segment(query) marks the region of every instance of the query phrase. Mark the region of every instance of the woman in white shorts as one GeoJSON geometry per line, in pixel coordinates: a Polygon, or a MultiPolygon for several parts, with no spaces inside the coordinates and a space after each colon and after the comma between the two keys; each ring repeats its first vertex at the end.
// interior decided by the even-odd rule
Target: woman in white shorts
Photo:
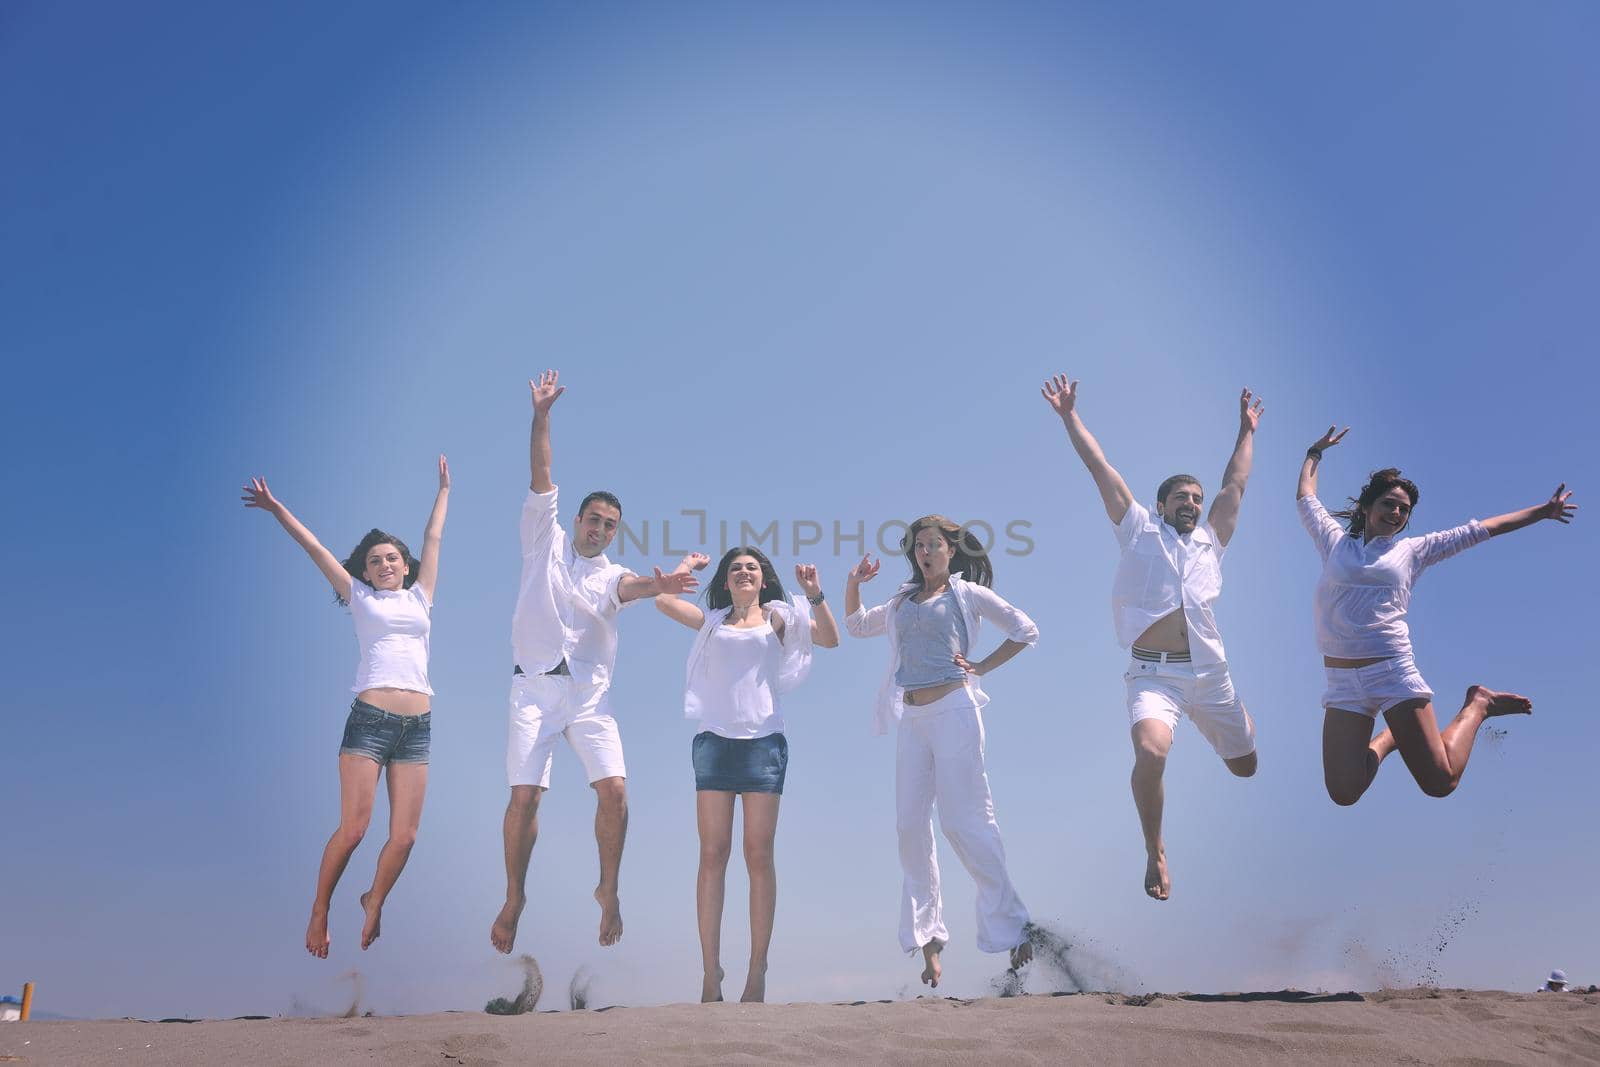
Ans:
{"type": "MultiPolygon", "coordinates": [[[[743,796],[743,848],[750,884],[751,956],[741,1002],[762,1002],[776,905],[775,835],[788,758],[781,708],[783,695],[798,686],[809,673],[813,645],[837,647],[840,635],[812,565],[796,565],[795,576],[805,595],[788,599],[769,559],[756,548],[740,546],[726,552],[705,591],[707,609],[673,596],[656,597],[657,610],[697,632],[688,660],[684,706],[685,716],[701,726],[692,743],[700,853],[696,898],[704,971],[702,1002],[721,1001],[720,934],[736,797],[743,796]]],[[[710,558],[693,552],[677,571],[704,568],[710,558]]]]}
{"type": "Polygon", "coordinates": [[[991,590],[992,562],[977,537],[945,517],[930,514],[911,523],[905,541],[911,577],[886,604],[864,610],[859,586],[877,575],[880,563],[865,557],[847,575],[846,628],[853,637],[889,636],[889,663],[877,702],[872,732],[882,735],[896,721],[896,822],[903,883],[899,934],[902,950],[924,955],[923,982],[936,988],[942,972],[940,954],[949,937],[943,918],[932,816],[937,805],[941,829],[977,885],[977,942],[984,953],[1009,952],[1013,971],[1032,958],[1029,915],[1010,880],[986,772],[982,709],[989,701],[977,680],[1037,641],[1038,631],[1031,619],[991,590]],[[982,619],[1000,627],[1006,640],[985,658],[970,662],[982,619]]]}
{"type": "Polygon", "coordinates": [[[438,458],[439,489],[424,533],[421,561],[414,559],[402,541],[376,528],[370,531],[343,562],[337,559],[272,493],[262,477],[244,486],[244,504],[270,512],[330,581],[339,603],[349,605],[361,651],[356,680],[351,689],[356,695],[345,724],[339,757],[340,821],[322,856],[305,944],[309,954],[326,959],[329,949],[328,918],[332,893],[370,821],[379,774],[386,771],[390,806],[389,836],[380,853],[372,885],[359,899],[365,914],[360,946],[364,951],[379,937],[382,906],[407,862],[416,837],[426,789],[431,739],[431,689],[427,680],[431,613],[450,483],[445,456],[438,458]]]}
{"type": "Polygon", "coordinates": [[[1340,442],[1348,431],[1332,428],[1308,449],[1298,480],[1299,516],[1325,562],[1315,593],[1317,639],[1327,674],[1323,744],[1325,784],[1336,805],[1353,805],[1368,788],[1384,758],[1397,749],[1424,793],[1438,798],[1451,794],[1460,782],[1479,727],[1488,717],[1532,712],[1528,697],[1469,686],[1462,708],[1442,732],[1437,727],[1432,690],[1415,666],[1406,619],[1412,589],[1425,568],[1493,537],[1549,519],[1568,524],[1576,507],[1561,484],[1546,503],[1418,537],[1401,537],[1420,496],[1416,485],[1393,468],[1377,471],[1347,509],[1330,514],[1316,497],[1318,471],[1324,451],[1340,442]],[[1381,712],[1389,727],[1373,738],[1376,718],[1381,712]]]}

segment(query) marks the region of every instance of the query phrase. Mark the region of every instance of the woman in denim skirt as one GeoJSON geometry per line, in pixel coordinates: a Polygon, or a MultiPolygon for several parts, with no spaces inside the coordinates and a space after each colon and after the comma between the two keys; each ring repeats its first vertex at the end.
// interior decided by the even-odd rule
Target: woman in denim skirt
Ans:
{"type": "MultiPolygon", "coordinates": [[[[696,898],[704,971],[702,1002],[721,1001],[720,934],[727,864],[730,856],[735,798],[743,795],[743,847],[750,882],[751,957],[741,1002],[764,1002],[767,957],[773,928],[776,896],[774,841],[788,755],[781,713],[782,696],[800,684],[809,672],[813,645],[831,648],[839,644],[839,630],[822,594],[815,565],[797,565],[794,575],[806,596],[788,599],[770,561],[758,549],[742,546],[726,552],[705,592],[706,610],[677,597],[657,597],[658,610],[697,632],[686,671],[685,715],[703,727],[693,740],[700,856],[696,898]]],[[[699,569],[710,563],[707,556],[692,553],[678,569],[699,569]]]]}
{"type": "Polygon", "coordinates": [[[441,454],[438,463],[438,491],[424,535],[421,561],[415,560],[401,540],[375,528],[369,532],[342,563],[271,493],[264,478],[254,478],[244,488],[244,505],[268,511],[301,546],[331,584],[339,602],[350,607],[360,648],[360,661],[338,761],[341,799],[339,825],[323,851],[306,939],[308,953],[326,959],[329,949],[328,918],[332,892],[370,822],[379,772],[387,767],[390,814],[389,837],[380,854],[372,885],[360,898],[365,915],[360,945],[364,951],[379,937],[382,906],[408,859],[417,832],[426,789],[430,734],[428,658],[431,611],[450,482],[447,462],[441,454]]]}

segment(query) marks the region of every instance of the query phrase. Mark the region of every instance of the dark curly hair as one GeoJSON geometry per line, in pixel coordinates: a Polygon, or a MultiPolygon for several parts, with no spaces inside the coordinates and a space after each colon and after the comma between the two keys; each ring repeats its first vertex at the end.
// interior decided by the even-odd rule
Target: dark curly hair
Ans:
{"type": "Polygon", "coordinates": [[[727,551],[722,558],[712,579],[708,584],[704,594],[708,606],[713,609],[724,609],[732,607],[732,593],[727,587],[728,572],[733,561],[741,556],[750,556],[758,562],[762,575],[762,586],[758,596],[758,604],[765,604],[774,600],[786,600],[786,594],[771,562],[760,550],[749,546],[737,546],[727,551]]]}
{"type": "Polygon", "coordinates": [[[1364,535],[1366,521],[1364,511],[1391,489],[1398,487],[1408,494],[1413,512],[1419,502],[1420,496],[1418,488],[1414,482],[1402,476],[1399,468],[1385,468],[1371,473],[1369,481],[1358,497],[1347,498],[1348,506],[1332,513],[1336,518],[1345,519],[1350,536],[1357,537],[1364,535]]]}
{"type": "MultiPolygon", "coordinates": [[[[361,540],[341,565],[354,581],[359,581],[369,585],[363,577],[367,553],[377,544],[392,544],[397,548],[408,569],[402,583],[402,588],[410,588],[417,579],[420,566],[403,541],[377,528],[372,528],[361,540]]],[[[335,596],[341,606],[349,603],[345,599],[335,596]]]]}

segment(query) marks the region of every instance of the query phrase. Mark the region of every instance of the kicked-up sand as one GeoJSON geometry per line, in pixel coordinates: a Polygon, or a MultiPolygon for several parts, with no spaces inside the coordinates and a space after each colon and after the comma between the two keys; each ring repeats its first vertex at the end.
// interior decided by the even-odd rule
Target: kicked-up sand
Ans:
{"type": "Polygon", "coordinates": [[[787,1064],[840,1063],[881,1065],[1118,1063],[1245,1064],[1600,1064],[1600,994],[1522,994],[1488,991],[1418,989],[1364,994],[1254,993],[1205,995],[1066,994],[968,1000],[924,997],[913,1001],[791,1005],[693,1004],[502,1016],[460,1012],[397,1017],[207,1021],[186,1024],[127,1021],[50,1021],[0,1026],[0,1061],[32,1065],[201,1065],[362,1064],[485,1067],[501,1064],[787,1064]]]}

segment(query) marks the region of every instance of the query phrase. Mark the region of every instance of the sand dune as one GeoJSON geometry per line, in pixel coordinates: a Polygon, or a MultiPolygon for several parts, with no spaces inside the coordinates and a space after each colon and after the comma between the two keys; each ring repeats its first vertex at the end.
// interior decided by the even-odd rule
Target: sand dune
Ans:
{"type": "Polygon", "coordinates": [[[1417,989],[1363,994],[1250,993],[1200,996],[1085,994],[820,1005],[679,1005],[501,1016],[465,1012],[396,1017],[209,1021],[185,1025],[129,1021],[37,1022],[0,1027],[0,1054],[30,1065],[413,1064],[474,1067],[516,1063],[601,1064],[771,1064],[856,1063],[921,1065],[1002,1062],[1014,1064],[1181,1062],[1185,1064],[1600,1064],[1600,994],[1521,994],[1487,991],[1417,989]]]}

